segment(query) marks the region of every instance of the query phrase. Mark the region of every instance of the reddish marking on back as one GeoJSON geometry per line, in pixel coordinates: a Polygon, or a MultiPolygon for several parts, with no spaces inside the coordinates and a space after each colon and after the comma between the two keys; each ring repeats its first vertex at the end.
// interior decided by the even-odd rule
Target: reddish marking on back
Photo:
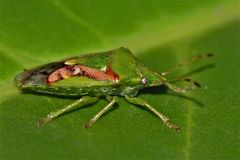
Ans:
{"type": "Polygon", "coordinates": [[[98,80],[105,81],[111,81],[116,82],[119,80],[119,76],[114,72],[113,72],[111,68],[109,67],[106,68],[106,71],[100,71],[100,70],[85,66],[81,65],[74,65],[72,66],[65,66],[55,71],[51,74],[48,76],[47,81],[48,84],[61,80],[61,79],[65,79],[69,77],[76,76],[83,76],[98,80]]]}
{"type": "Polygon", "coordinates": [[[111,77],[113,81],[117,82],[119,79],[119,78],[118,74],[113,71],[110,67],[111,66],[107,66],[105,73],[111,77]]]}

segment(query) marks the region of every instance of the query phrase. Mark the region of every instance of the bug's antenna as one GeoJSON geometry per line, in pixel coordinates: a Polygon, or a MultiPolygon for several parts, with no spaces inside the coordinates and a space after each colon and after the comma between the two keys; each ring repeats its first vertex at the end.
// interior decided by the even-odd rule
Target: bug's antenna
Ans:
{"type": "Polygon", "coordinates": [[[176,66],[172,68],[171,68],[168,70],[164,72],[159,73],[163,76],[165,76],[170,73],[180,68],[185,65],[192,63],[194,61],[200,60],[206,58],[211,57],[214,55],[211,53],[204,53],[206,54],[202,54],[195,56],[188,60],[180,64],[179,64],[176,66]]]}

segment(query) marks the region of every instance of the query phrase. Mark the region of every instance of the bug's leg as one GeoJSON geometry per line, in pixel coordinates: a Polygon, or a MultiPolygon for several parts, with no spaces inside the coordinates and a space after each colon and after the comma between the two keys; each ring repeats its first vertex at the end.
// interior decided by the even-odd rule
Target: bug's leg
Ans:
{"type": "Polygon", "coordinates": [[[187,91],[188,90],[196,89],[196,87],[201,87],[201,85],[197,82],[191,79],[192,78],[183,77],[179,77],[177,78],[163,83],[169,88],[169,89],[175,92],[179,93],[183,93],[187,91]],[[171,83],[171,82],[175,82],[176,81],[184,81],[189,82],[189,85],[185,87],[181,88],[176,86],[172,84],[171,83]]]}
{"type": "Polygon", "coordinates": [[[162,121],[167,127],[177,130],[175,131],[180,131],[181,129],[176,125],[170,122],[169,118],[164,115],[153,108],[153,107],[143,100],[139,98],[133,97],[135,98],[128,97],[130,96],[125,96],[125,99],[129,102],[135,105],[145,106],[143,107],[145,107],[153,113],[162,120],[162,121]]]}
{"type": "Polygon", "coordinates": [[[119,97],[115,96],[113,97],[107,97],[107,101],[108,100],[111,102],[106,106],[99,112],[93,117],[90,119],[90,121],[83,125],[85,126],[82,127],[87,128],[88,128],[92,126],[101,116],[105,113],[117,102],[117,98],[119,97]]]}
{"type": "Polygon", "coordinates": [[[169,89],[175,92],[180,93],[185,93],[187,90],[185,88],[181,88],[174,85],[170,83],[164,83],[169,89]]]}
{"type": "Polygon", "coordinates": [[[85,96],[81,98],[69,105],[65,107],[54,112],[49,113],[46,117],[41,119],[38,121],[38,125],[42,125],[47,123],[57,117],[72,110],[76,109],[82,106],[91,104],[96,103],[99,98],[97,97],[95,97],[85,96]]]}

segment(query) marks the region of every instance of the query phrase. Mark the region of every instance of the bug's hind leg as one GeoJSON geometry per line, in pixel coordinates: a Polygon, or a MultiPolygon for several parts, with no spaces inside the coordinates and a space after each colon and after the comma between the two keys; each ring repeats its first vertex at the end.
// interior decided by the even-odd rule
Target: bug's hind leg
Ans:
{"type": "Polygon", "coordinates": [[[69,105],[65,107],[54,112],[49,113],[46,117],[41,119],[38,121],[38,125],[43,125],[47,123],[57,117],[72,110],[76,109],[85,105],[87,105],[92,104],[97,102],[99,98],[97,97],[83,96],[85,97],[83,97],[69,105]]]}
{"type": "Polygon", "coordinates": [[[169,118],[164,115],[153,108],[153,107],[143,100],[139,98],[133,97],[135,98],[128,97],[130,96],[125,96],[125,99],[129,102],[135,105],[145,106],[143,107],[145,107],[153,113],[158,117],[159,117],[164,124],[168,127],[177,130],[175,131],[180,131],[181,129],[176,125],[170,122],[169,118]]]}
{"type": "Polygon", "coordinates": [[[93,117],[90,119],[90,121],[83,125],[85,126],[82,127],[86,128],[89,128],[90,127],[96,122],[97,122],[98,119],[105,113],[117,102],[117,98],[119,97],[115,96],[113,97],[107,97],[107,101],[108,100],[111,102],[106,106],[99,112],[93,117]]]}

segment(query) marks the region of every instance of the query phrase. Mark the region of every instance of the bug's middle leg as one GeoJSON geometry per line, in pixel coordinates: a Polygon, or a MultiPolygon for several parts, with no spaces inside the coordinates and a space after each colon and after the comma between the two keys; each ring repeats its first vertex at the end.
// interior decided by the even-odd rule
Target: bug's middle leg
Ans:
{"type": "Polygon", "coordinates": [[[42,125],[47,123],[57,117],[72,110],[76,109],[82,106],[92,104],[97,102],[99,98],[97,97],[83,96],[85,97],[83,97],[78,100],[77,100],[71,104],[65,107],[54,112],[49,113],[46,117],[41,119],[38,121],[38,125],[42,125]]]}
{"type": "Polygon", "coordinates": [[[115,96],[113,97],[107,97],[107,101],[108,100],[111,102],[106,106],[99,112],[93,117],[90,119],[90,121],[83,125],[85,126],[82,127],[87,128],[88,128],[92,126],[101,116],[105,113],[117,102],[117,98],[119,97],[115,96]]]}
{"type": "Polygon", "coordinates": [[[177,130],[175,131],[180,131],[181,129],[176,125],[170,122],[170,119],[164,115],[153,108],[153,107],[143,100],[139,98],[133,97],[134,98],[127,96],[125,96],[125,99],[129,102],[135,105],[145,106],[143,107],[145,107],[153,113],[162,120],[162,121],[167,127],[177,130]]]}

